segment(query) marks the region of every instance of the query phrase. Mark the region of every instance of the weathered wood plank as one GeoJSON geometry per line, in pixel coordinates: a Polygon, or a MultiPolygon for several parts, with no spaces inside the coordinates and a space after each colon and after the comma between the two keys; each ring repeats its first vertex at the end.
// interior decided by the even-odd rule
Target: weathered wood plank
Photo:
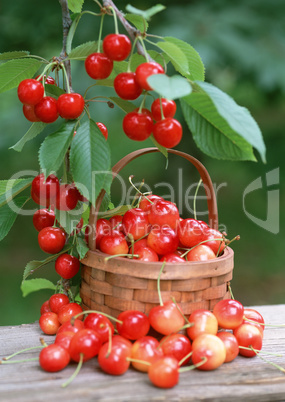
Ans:
{"type": "MultiPolygon", "coordinates": [[[[61,400],[72,401],[168,401],[229,401],[233,402],[240,401],[285,401],[285,375],[275,368],[256,357],[252,359],[238,357],[235,361],[224,365],[212,372],[204,372],[196,370],[180,374],[180,383],[173,389],[165,390],[156,388],[150,384],[147,374],[143,374],[131,369],[125,375],[118,377],[110,376],[101,372],[95,359],[84,364],[81,372],[71,385],[64,389],[60,385],[71,375],[76,366],[72,364],[60,373],[47,373],[42,371],[37,362],[30,362],[12,365],[0,365],[0,401],[21,401],[25,402],[61,400]]],[[[37,323],[12,327],[0,327],[0,359],[22,348],[39,345],[39,338],[42,334],[37,323]]],[[[269,360],[285,367],[285,328],[269,328],[265,330],[263,351],[282,353],[283,357],[267,356],[269,360]]],[[[264,317],[267,323],[285,323],[285,304],[276,306],[260,306],[256,307],[264,317]]],[[[38,350],[24,353],[26,358],[38,356],[38,350]]],[[[54,337],[44,335],[43,338],[49,343],[53,342],[54,337]]]]}

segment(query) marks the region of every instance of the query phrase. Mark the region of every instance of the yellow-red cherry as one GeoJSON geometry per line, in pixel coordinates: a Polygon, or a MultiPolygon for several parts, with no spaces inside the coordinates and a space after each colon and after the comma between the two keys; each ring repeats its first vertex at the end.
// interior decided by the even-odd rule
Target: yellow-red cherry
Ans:
{"type": "Polygon", "coordinates": [[[193,312],[189,318],[189,323],[193,324],[194,325],[186,329],[187,333],[187,334],[191,340],[197,339],[196,338],[200,335],[206,333],[216,335],[218,330],[218,323],[217,319],[213,313],[211,311],[203,309],[198,309],[194,311],[193,312]]]}
{"type": "Polygon", "coordinates": [[[136,370],[144,372],[148,371],[150,366],[142,362],[152,363],[159,358],[163,356],[163,352],[159,345],[159,341],[152,336],[145,336],[138,339],[133,343],[131,353],[131,359],[135,359],[132,363],[132,365],[136,370]]]}
{"type": "Polygon", "coordinates": [[[224,344],[222,340],[215,335],[211,334],[202,334],[193,341],[192,346],[192,360],[193,364],[203,363],[203,358],[207,359],[204,363],[197,368],[204,371],[213,370],[221,366],[225,362],[226,356],[226,349],[224,344]]]}
{"type": "Polygon", "coordinates": [[[154,329],[161,334],[166,335],[179,331],[185,323],[185,321],[180,307],[170,300],[161,305],[155,306],[150,310],[149,315],[149,320],[152,327],[154,329]]]}
{"type": "Polygon", "coordinates": [[[206,245],[202,244],[201,244],[192,248],[187,254],[187,260],[190,261],[206,261],[217,258],[216,257],[216,256],[212,249],[206,245]]]}
{"type": "Polygon", "coordinates": [[[216,317],[218,321],[219,327],[226,329],[234,329],[238,327],[242,324],[244,316],[244,307],[239,301],[230,299],[224,299],[215,304],[213,309],[213,313],[216,317]]]}
{"type": "Polygon", "coordinates": [[[51,311],[52,312],[47,312],[42,314],[40,317],[39,321],[39,325],[41,329],[44,333],[48,335],[52,335],[56,334],[61,324],[60,323],[57,314],[51,311]]]}
{"type": "MultiPolygon", "coordinates": [[[[191,343],[188,337],[183,334],[179,333],[174,333],[163,337],[160,342],[160,347],[163,351],[164,356],[174,357],[179,362],[185,357],[190,354],[192,348],[191,343]]],[[[191,355],[183,361],[182,365],[185,365],[190,361],[191,355]]]]}
{"type": "Polygon", "coordinates": [[[152,363],[148,371],[148,375],[151,382],[156,386],[160,388],[171,388],[178,384],[179,380],[179,365],[177,359],[173,357],[165,356],[152,363]]]}
{"type": "Polygon", "coordinates": [[[225,346],[226,350],[226,355],[225,362],[229,362],[234,360],[239,353],[239,347],[238,342],[236,338],[231,332],[221,331],[217,333],[217,335],[223,342],[225,346]]]}

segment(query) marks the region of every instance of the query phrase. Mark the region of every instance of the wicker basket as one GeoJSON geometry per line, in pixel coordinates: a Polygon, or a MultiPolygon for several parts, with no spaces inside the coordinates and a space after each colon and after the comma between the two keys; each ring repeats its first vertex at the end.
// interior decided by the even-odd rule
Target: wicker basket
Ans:
{"type": "MultiPolygon", "coordinates": [[[[159,303],[157,288],[157,279],[161,266],[161,262],[150,263],[124,258],[115,258],[105,261],[107,255],[95,249],[95,230],[92,230],[89,239],[90,250],[82,261],[82,278],[80,291],[83,309],[92,309],[107,313],[116,317],[120,312],[130,309],[142,311],[148,314],[151,308],[159,303]]],[[[185,314],[189,314],[196,309],[211,309],[220,300],[230,297],[228,290],[228,284],[232,278],[234,253],[228,246],[221,257],[204,262],[166,263],[162,273],[160,283],[161,293],[163,301],[169,300],[172,295],[180,305],[185,314]]],[[[187,154],[170,148],[169,152],[185,158],[197,168],[205,187],[207,195],[209,226],[218,230],[218,219],[216,199],[211,179],[206,169],[198,160],[187,154]]],[[[158,148],[147,148],[130,153],[118,162],[113,168],[114,176],[120,172],[128,163],[139,156],[153,152],[158,152],[158,148]]],[[[92,228],[96,227],[97,214],[104,195],[103,190],[98,197],[96,207],[91,210],[90,221],[92,228]]]]}

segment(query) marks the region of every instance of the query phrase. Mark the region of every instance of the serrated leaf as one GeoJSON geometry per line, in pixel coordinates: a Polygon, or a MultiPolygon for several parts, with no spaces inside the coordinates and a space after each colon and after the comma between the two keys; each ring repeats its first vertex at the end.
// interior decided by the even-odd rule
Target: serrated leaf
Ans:
{"type": "Polygon", "coordinates": [[[157,42],[156,45],[166,54],[177,71],[181,73],[184,76],[189,76],[190,74],[188,62],[186,55],[183,52],[175,43],[167,42],[157,42]]]}
{"type": "Polygon", "coordinates": [[[89,248],[83,239],[77,237],[76,242],[76,247],[79,257],[80,260],[84,258],[86,254],[89,250],[89,248]]]}
{"type": "Polygon", "coordinates": [[[70,235],[76,227],[76,226],[79,222],[84,211],[87,205],[79,201],[75,209],[68,211],[55,210],[55,213],[56,219],[64,229],[68,235],[70,235]]]}
{"type": "Polygon", "coordinates": [[[25,134],[16,144],[9,148],[10,149],[12,149],[18,152],[21,152],[23,148],[26,143],[34,138],[42,132],[46,126],[46,123],[38,122],[34,123],[33,123],[29,129],[25,134]]]}
{"type": "Polygon", "coordinates": [[[167,160],[168,158],[168,153],[166,148],[162,146],[157,142],[152,134],[151,134],[150,138],[154,144],[165,157],[167,160]]]}
{"type": "Polygon", "coordinates": [[[171,77],[169,77],[163,74],[155,74],[148,77],[147,81],[151,88],[166,99],[172,100],[183,97],[190,94],[192,92],[192,88],[188,81],[184,78],[179,75],[175,75],[171,77]]]}
{"type": "Polygon", "coordinates": [[[42,278],[35,278],[37,279],[26,280],[21,283],[21,289],[23,297],[25,297],[29,294],[43,289],[48,289],[55,290],[57,286],[50,281],[46,279],[42,278]]]}
{"type": "Polygon", "coordinates": [[[189,74],[185,74],[183,70],[176,70],[178,71],[187,78],[193,80],[204,81],[205,75],[205,69],[201,58],[197,51],[188,43],[176,38],[170,37],[166,37],[163,39],[167,42],[175,44],[183,53],[187,59],[188,65],[189,74]]]}
{"type": "Polygon", "coordinates": [[[92,53],[97,52],[98,46],[98,42],[94,41],[90,41],[90,42],[85,43],[78,46],[71,50],[71,51],[68,55],[68,59],[71,60],[85,60],[86,57],[92,53]]]}
{"type": "Polygon", "coordinates": [[[30,197],[19,197],[14,199],[8,204],[3,205],[0,209],[0,241],[4,238],[6,237],[13,225],[17,217],[20,210],[29,198],[30,197]]]}
{"type": "Polygon", "coordinates": [[[30,53],[27,51],[12,51],[10,52],[1,53],[0,56],[0,61],[15,59],[24,57],[29,55],[30,53]]]}
{"type": "Polygon", "coordinates": [[[198,82],[198,92],[194,92],[181,100],[181,104],[184,117],[189,128],[192,132],[194,140],[199,148],[208,155],[218,159],[239,160],[255,160],[251,145],[245,136],[247,132],[250,135],[245,125],[249,115],[228,96],[216,88],[209,88],[209,84],[198,82]],[[236,113],[243,122],[238,122],[236,125],[232,124],[236,119],[234,115],[236,113]],[[244,129],[244,133],[239,132],[240,127],[244,129]],[[209,91],[208,94],[205,90],[209,91]]]}
{"type": "Polygon", "coordinates": [[[23,191],[30,186],[33,179],[33,176],[32,178],[22,179],[18,179],[4,180],[0,181],[0,207],[1,207],[7,203],[21,192],[23,191]]]}
{"type": "Polygon", "coordinates": [[[46,177],[52,172],[57,172],[61,166],[64,160],[65,155],[70,145],[73,138],[74,134],[75,121],[67,121],[59,130],[47,136],[43,142],[39,150],[39,162],[42,170],[45,171],[46,177]]]}
{"type": "Polygon", "coordinates": [[[58,87],[59,86],[49,84],[45,84],[45,91],[47,95],[57,98],[61,95],[65,93],[66,93],[63,89],[58,87]]]}
{"type": "Polygon", "coordinates": [[[162,11],[166,8],[164,5],[158,4],[146,10],[141,10],[129,5],[126,6],[126,10],[131,13],[137,15],[139,15],[148,20],[154,15],[162,11]]]}
{"type": "Polygon", "coordinates": [[[2,93],[18,86],[21,81],[27,78],[31,78],[37,71],[40,67],[42,63],[36,59],[28,58],[18,59],[10,60],[0,65],[0,93],[2,93]]]}
{"type": "Polygon", "coordinates": [[[141,32],[146,32],[148,28],[148,23],[142,15],[129,14],[125,14],[125,18],[141,32]]]}
{"type": "Polygon", "coordinates": [[[111,163],[110,150],[107,142],[96,124],[92,119],[83,123],[79,128],[75,137],[71,144],[70,159],[70,165],[74,180],[78,186],[84,197],[85,197],[94,205],[102,188],[109,192],[112,177],[111,170],[111,163]]]}
{"type": "Polygon", "coordinates": [[[74,13],[81,13],[82,7],[84,3],[84,0],[68,0],[68,8],[74,13]]]}
{"type": "Polygon", "coordinates": [[[134,110],[137,106],[131,102],[129,101],[124,100],[118,97],[109,97],[110,101],[117,105],[118,107],[126,113],[128,113],[134,110]]]}

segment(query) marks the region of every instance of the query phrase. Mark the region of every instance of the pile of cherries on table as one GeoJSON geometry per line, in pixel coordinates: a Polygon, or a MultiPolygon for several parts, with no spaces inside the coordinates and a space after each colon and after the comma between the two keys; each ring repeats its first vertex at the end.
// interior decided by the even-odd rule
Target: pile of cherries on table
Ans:
{"type": "Polygon", "coordinates": [[[148,316],[142,312],[131,310],[122,312],[116,319],[99,312],[83,311],[77,303],[69,303],[67,296],[60,294],[55,294],[43,305],[41,311],[40,326],[44,333],[56,334],[54,342],[41,350],[39,357],[39,362],[42,369],[49,372],[54,372],[62,370],[72,361],[81,364],[97,356],[99,366],[102,371],[111,375],[123,375],[131,366],[136,370],[147,373],[151,382],[157,387],[170,388],[178,384],[180,373],[196,368],[205,371],[216,369],[224,363],[230,362],[235,359],[238,354],[248,357],[254,357],[260,350],[262,346],[264,320],[260,313],[252,309],[245,309],[241,303],[235,300],[229,299],[222,300],[215,305],[213,312],[201,309],[195,311],[188,317],[184,316],[179,306],[173,301],[166,301],[163,305],[159,305],[152,308],[148,316]],[[49,318],[52,314],[59,319],[53,321],[49,318]]]}

